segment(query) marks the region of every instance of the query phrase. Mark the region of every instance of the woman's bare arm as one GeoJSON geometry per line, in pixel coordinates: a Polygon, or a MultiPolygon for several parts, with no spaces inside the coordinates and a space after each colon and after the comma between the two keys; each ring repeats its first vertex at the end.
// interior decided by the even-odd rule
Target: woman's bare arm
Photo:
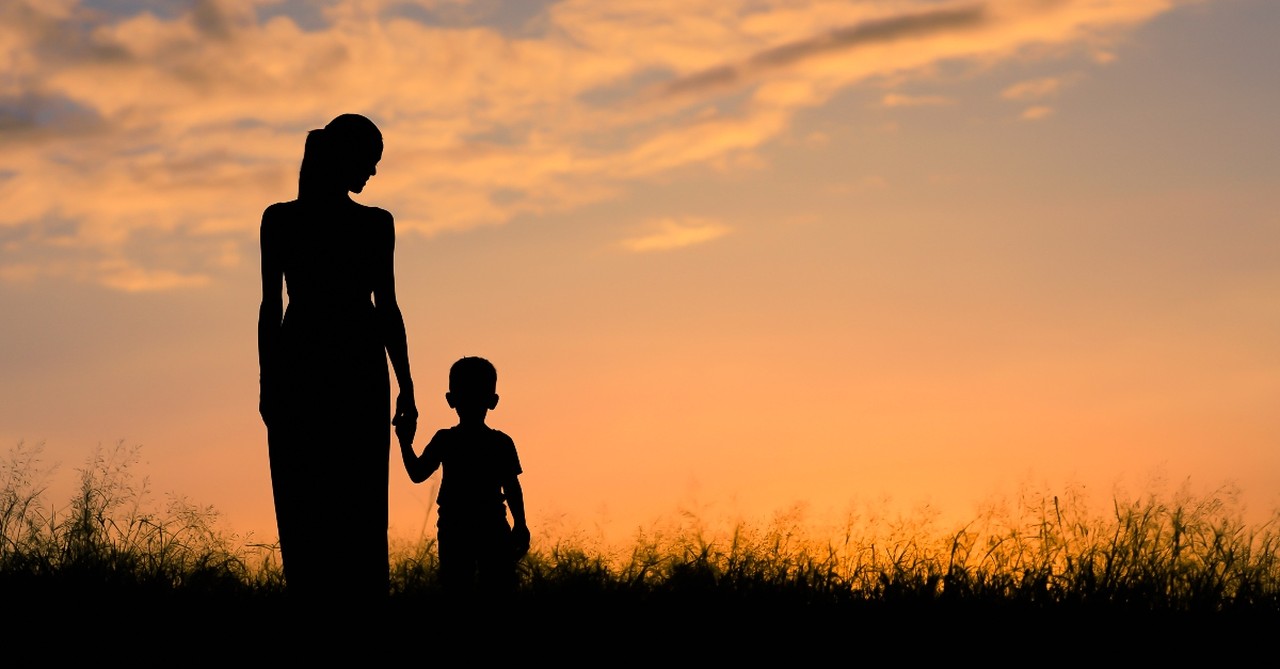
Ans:
{"type": "Polygon", "coordinates": [[[283,276],[278,239],[279,229],[278,210],[273,206],[264,211],[260,228],[262,298],[258,319],[258,349],[260,372],[260,397],[259,412],[268,428],[279,405],[279,339],[281,322],[283,315],[283,276]]]}
{"type": "Polygon", "coordinates": [[[382,337],[399,389],[393,421],[398,437],[403,441],[411,443],[416,429],[417,412],[408,354],[406,331],[403,316],[397,300],[394,273],[394,223],[390,213],[380,210],[378,215],[385,216],[385,220],[377,223],[383,230],[384,239],[382,246],[379,269],[374,290],[374,301],[379,317],[382,337]]]}

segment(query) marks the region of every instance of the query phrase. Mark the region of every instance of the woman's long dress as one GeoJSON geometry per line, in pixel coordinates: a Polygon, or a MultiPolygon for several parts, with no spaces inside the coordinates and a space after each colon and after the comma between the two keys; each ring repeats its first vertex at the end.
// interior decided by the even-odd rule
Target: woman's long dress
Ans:
{"type": "Polygon", "coordinates": [[[288,299],[279,337],[281,416],[268,431],[271,477],[286,585],[291,593],[337,597],[385,595],[388,587],[388,468],[390,452],[390,386],[386,351],[372,297],[376,277],[390,257],[390,219],[377,216],[378,210],[350,202],[321,208],[294,202],[278,205],[284,211],[263,227],[263,235],[271,235],[283,270],[288,299]]]}

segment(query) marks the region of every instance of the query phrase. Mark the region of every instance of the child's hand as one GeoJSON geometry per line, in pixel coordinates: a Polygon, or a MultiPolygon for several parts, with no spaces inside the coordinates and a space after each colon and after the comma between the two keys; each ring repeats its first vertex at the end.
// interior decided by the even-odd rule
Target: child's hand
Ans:
{"type": "Polygon", "coordinates": [[[527,526],[520,525],[513,528],[511,534],[514,556],[517,560],[527,555],[530,548],[530,532],[527,526]]]}
{"type": "Polygon", "coordinates": [[[391,422],[395,427],[395,433],[402,447],[411,447],[416,434],[417,424],[417,418],[416,414],[402,414],[395,417],[391,422]]]}

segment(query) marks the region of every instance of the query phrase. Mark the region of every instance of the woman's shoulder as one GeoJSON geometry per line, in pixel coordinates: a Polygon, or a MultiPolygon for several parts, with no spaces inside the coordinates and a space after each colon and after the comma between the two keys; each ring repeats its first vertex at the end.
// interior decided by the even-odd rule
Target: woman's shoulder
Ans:
{"type": "Polygon", "coordinates": [[[269,205],[265,208],[264,212],[283,213],[295,210],[302,204],[299,200],[293,199],[295,200],[279,201],[269,205]]]}
{"type": "Polygon", "coordinates": [[[295,218],[295,201],[288,202],[277,202],[266,207],[263,212],[261,220],[261,229],[264,239],[268,237],[276,237],[283,233],[284,229],[288,227],[287,221],[295,218]]]}
{"type": "Polygon", "coordinates": [[[292,201],[276,202],[266,207],[263,212],[263,223],[288,218],[294,215],[297,210],[299,204],[297,200],[290,200],[292,201]]]}
{"type": "Polygon", "coordinates": [[[376,222],[384,222],[389,224],[393,222],[393,216],[389,211],[379,207],[360,204],[353,202],[360,215],[376,222]]]}
{"type": "Polygon", "coordinates": [[[394,245],[395,233],[393,217],[389,211],[375,206],[365,205],[352,201],[352,219],[357,223],[357,227],[369,234],[381,244],[389,244],[394,245]]]}

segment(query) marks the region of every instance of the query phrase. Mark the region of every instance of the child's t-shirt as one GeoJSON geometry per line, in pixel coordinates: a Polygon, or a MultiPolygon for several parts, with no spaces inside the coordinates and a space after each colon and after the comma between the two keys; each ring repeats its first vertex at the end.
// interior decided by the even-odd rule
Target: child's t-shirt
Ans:
{"type": "Polygon", "coordinates": [[[504,482],[523,473],[513,440],[502,431],[490,428],[467,428],[456,426],[437,431],[424,450],[422,456],[440,460],[442,470],[442,481],[437,498],[439,521],[506,518],[505,498],[502,488],[504,482]]]}

